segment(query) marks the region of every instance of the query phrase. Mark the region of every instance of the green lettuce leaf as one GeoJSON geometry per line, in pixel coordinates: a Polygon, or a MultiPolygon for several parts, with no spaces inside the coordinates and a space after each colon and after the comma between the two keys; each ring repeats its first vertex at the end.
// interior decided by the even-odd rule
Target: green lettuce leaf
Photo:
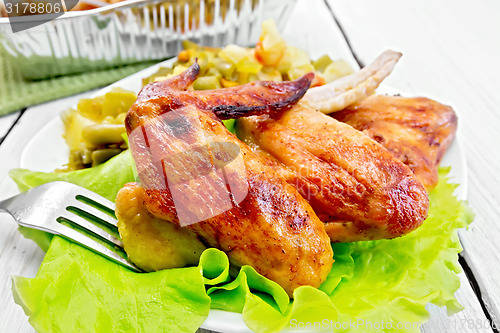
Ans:
{"type": "Polygon", "coordinates": [[[236,134],[235,129],[236,120],[234,119],[227,119],[229,120],[224,120],[222,121],[227,129],[231,132],[231,133],[236,134]]]}
{"type": "Polygon", "coordinates": [[[210,299],[206,294],[200,267],[173,269],[144,274],[138,274],[118,265],[110,265],[109,261],[59,237],[54,238],[36,277],[32,279],[13,277],[13,292],[17,303],[22,305],[23,309],[30,318],[30,322],[38,332],[152,332],[162,331],[183,332],[195,331],[207,317],[210,306],[210,299]],[[178,320],[184,317],[188,320],[178,320]]]}
{"type": "MultiPolygon", "coordinates": [[[[430,215],[421,228],[399,239],[339,244],[332,244],[335,262],[327,279],[319,289],[303,286],[294,291],[294,301],[289,300],[283,289],[248,266],[238,269],[230,266],[227,256],[219,250],[209,248],[203,253],[198,267],[167,270],[154,273],[133,273],[85,249],[58,237],[53,238],[45,258],[35,278],[13,277],[13,290],[16,302],[22,306],[32,325],[40,332],[60,331],[65,332],[78,330],[97,332],[123,331],[146,332],[194,332],[206,317],[210,308],[242,313],[245,323],[255,332],[277,332],[284,328],[299,329],[330,330],[344,326],[340,331],[380,331],[380,323],[423,323],[430,317],[424,306],[429,303],[447,307],[450,314],[463,309],[453,296],[459,285],[458,253],[461,249],[456,230],[467,226],[474,218],[465,202],[458,201],[452,194],[456,186],[448,183],[446,177],[448,169],[441,169],[439,185],[430,193],[430,215]]],[[[11,174],[22,191],[52,180],[64,180],[80,184],[112,200],[123,183],[134,180],[130,155],[124,152],[99,167],[70,173],[42,173],[25,170],[13,170],[11,174]]],[[[418,324],[401,331],[418,332],[418,324]]]]}

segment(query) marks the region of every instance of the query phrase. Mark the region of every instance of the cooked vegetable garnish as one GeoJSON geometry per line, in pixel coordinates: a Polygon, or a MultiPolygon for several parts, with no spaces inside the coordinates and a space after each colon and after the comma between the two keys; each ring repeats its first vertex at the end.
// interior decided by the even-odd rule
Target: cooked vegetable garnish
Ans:
{"type": "MultiPolygon", "coordinates": [[[[200,66],[200,74],[192,87],[196,90],[206,90],[231,87],[255,81],[279,81],[294,80],[311,71],[316,73],[313,85],[322,85],[354,72],[351,67],[345,60],[333,60],[325,54],[313,63],[306,52],[287,44],[277,31],[273,20],[264,22],[262,36],[254,49],[233,45],[229,45],[223,48],[204,47],[189,41],[182,43],[185,49],[178,54],[177,61],[169,68],[160,68],[157,73],[143,80],[143,85],[153,82],[165,80],[184,71],[197,59],[200,66]]],[[[136,99],[135,93],[119,88],[115,88],[103,96],[80,100],[76,109],[69,109],[63,112],[61,116],[65,127],[65,139],[71,151],[67,170],[74,170],[96,166],[127,148],[122,136],[125,132],[123,122],[127,111],[136,99]]],[[[225,122],[231,132],[234,121],[225,122]]]]}
{"type": "Polygon", "coordinates": [[[135,93],[119,88],[113,88],[110,92],[92,99],[83,99],[79,101],[76,109],[69,109],[63,112],[61,116],[65,128],[64,135],[66,141],[70,149],[70,155],[69,162],[67,166],[67,170],[75,170],[98,165],[128,148],[123,139],[123,135],[125,132],[124,121],[126,113],[136,99],[135,93]]]}
{"type": "Polygon", "coordinates": [[[313,63],[305,51],[287,44],[279,34],[273,20],[263,22],[263,32],[255,48],[248,48],[235,45],[229,45],[221,49],[201,46],[188,41],[184,43],[184,50],[179,53],[177,61],[169,68],[162,68],[152,76],[143,80],[143,84],[164,80],[180,73],[192,64],[196,57],[200,66],[200,74],[193,88],[201,90],[231,87],[255,81],[273,81],[294,80],[309,72],[315,72],[316,76],[313,85],[320,85],[330,82],[353,72],[352,68],[345,60],[333,60],[325,54],[313,63]]]}
{"type": "Polygon", "coordinates": [[[146,271],[156,271],[164,269],[183,267],[198,264],[201,254],[206,248],[196,236],[196,235],[187,229],[171,223],[154,216],[146,209],[143,203],[144,190],[135,183],[128,183],[119,193],[116,202],[116,214],[121,237],[123,241],[125,250],[130,260],[146,271]]]}

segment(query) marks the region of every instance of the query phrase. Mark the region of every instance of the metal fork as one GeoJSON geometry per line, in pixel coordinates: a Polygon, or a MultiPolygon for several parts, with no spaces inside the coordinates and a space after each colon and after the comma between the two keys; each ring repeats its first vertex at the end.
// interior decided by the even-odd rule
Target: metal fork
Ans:
{"type": "Polygon", "coordinates": [[[133,264],[105,246],[92,239],[87,235],[59,222],[66,222],[79,227],[85,232],[89,232],[105,242],[118,249],[123,251],[123,242],[90,221],[96,221],[117,231],[117,220],[114,216],[115,204],[103,197],[82,187],[64,181],[57,181],[42,185],[0,202],[0,210],[11,214],[19,225],[30,228],[44,231],[56,235],[60,235],[85,247],[109,259],[130,269],[139,272],[143,272],[133,264]]]}

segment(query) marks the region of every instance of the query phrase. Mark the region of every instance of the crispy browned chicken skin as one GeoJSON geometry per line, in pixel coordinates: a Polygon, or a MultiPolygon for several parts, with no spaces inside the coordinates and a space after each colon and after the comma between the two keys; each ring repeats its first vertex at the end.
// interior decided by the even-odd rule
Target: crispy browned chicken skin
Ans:
{"type": "Polygon", "coordinates": [[[245,114],[262,114],[285,110],[299,100],[310,85],[311,74],[295,82],[281,83],[257,83],[233,88],[214,91],[186,91],[187,86],[196,78],[199,68],[196,64],[187,71],[171,80],[148,85],[140,93],[138,99],[127,114],[126,123],[131,149],[138,169],[141,185],[145,189],[144,204],[152,214],[174,224],[180,224],[180,211],[193,213],[191,218],[203,220],[185,227],[194,232],[204,244],[225,251],[234,265],[250,265],[263,275],[277,282],[292,296],[293,290],[302,285],[318,287],[325,279],[333,264],[333,253],[324,226],[306,200],[274,170],[266,165],[264,161],[226,129],[216,115],[223,117],[238,117],[245,114]],[[239,155],[222,167],[217,166],[216,161],[225,161],[224,150],[213,149],[211,142],[228,144],[241,150],[239,155]],[[215,189],[231,187],[230,208],[217,214],[220,203],[225,201],[224,192],[215,189]],[[182,192],[164,184],[173,179],[171,183],[181,187],[182,192]],[[208,152],[210,163],[204,165],[203,156],[208,152]],[[139,137],[145,133],[146,140],[133,140],[135,134],[139,137]],[[223,177],[217,177],[217,169],[223,169],[223,177]],[[211,207],[215,207],[214,212],[199,207],[211,207]],[[200,177],[189,178],[193,171],[200,177]],[[170,157],[184,154],[182,159],[170,157]],[[225,183],[229,178],[231,185],[225,183]],[[214,213],[207,218],[207,213],[214,213]]]}
{"type": "Polygon", "coordinates": [[[299,103],[277,119],[262,117],[241,118],[238,122],[238,135],[256,151],[263,150],[260,154],[267,157],[268,163],[280,172],[309,202],[322,221],[326,223],[325,228],[332,241],[340,242],[392,238],[408,233],[421,225],[427,215],[428,207],[428,199],[426,190],[409,168],[394,157],[381,145],[347,124],[342,123],[303,104],[299,103]]]}
{"type": "Polygon", "coordinates": [[[364,100],[360,103],[349,107],[344,110],[331,114],[336,119],[346,123],[361,131],[384,146],[396,157],[411,168],[420,181],[429,189],[435,186],[438,180],[438,165],[454,137],[457,129],[457,117],[452,108],[424,97],[409,98],[394,96],[383,96],[375,95],[364,100]]]}

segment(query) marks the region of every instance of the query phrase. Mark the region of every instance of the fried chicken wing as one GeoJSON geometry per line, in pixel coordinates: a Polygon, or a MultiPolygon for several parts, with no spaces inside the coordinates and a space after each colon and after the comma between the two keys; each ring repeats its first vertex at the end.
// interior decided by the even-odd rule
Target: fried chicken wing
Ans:
{"type": "Polygon", "coordinates": [[[407,98],[395,96],[382,96],[376,95],[331,115],[336,119],[346,123],[361,131],[384,146],[396,157],[411,168],[420,181],[429,189],[435,186],[438,180],[438,165],[454,137],[457,129],[457,117],[452,108],[427,98],[420,97],[414,98],[407,98]]]}
{"type": "Polygon", "coordinates": [[[150,213],[168,223],[180,225],[195,233],[204,244],[225,251],[233,265],[250,265],[263,275],[277,282],[292,296],[293,290],[302,285],[318,287],[325,279],[333,264],[333,253],[324,226],[306,200],[272,168],[227,130],[218,117],[238,117],[242,115],[281,112],[294,104],[305,92],[311,83],[311,74],[295,82],[281,83],[258,83],[214,91],[186,91],[187,86],[196,78],[199,68],[196,64],[184,73],[168,81],[154,83],[145,87],[127,115],[126,124],[130,145],[144,192],[143,203],[150,213]]]}
{"type": "Polygon", "coordinates": [[[265,117],[255,117],[243,118],[238,121],[238,135],[256,151],[263,150],[260,155],[266,158],[268,164],[280,172],[287,182],[295,187],[306,198],[325,225],[326,230],[332,241],[356,241],[398,237],[411,231],[422,224],[427,215],[428,199],[426,190],[409,168],[390,154],[383,146],[352,127],[303,104],[299,103],[276,120],[265,117]]]}

